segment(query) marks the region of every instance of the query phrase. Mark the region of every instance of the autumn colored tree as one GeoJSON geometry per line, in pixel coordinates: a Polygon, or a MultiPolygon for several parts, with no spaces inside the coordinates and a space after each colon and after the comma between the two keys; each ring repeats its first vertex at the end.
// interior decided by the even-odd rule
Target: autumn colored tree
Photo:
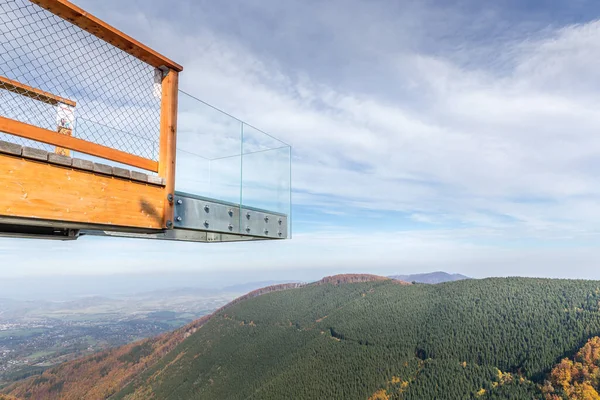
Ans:
{"type": "Polygon", "coordinates": [[[370,397],[369,396],[369,400],[389,400],[389,397],[386,390],[385,389],[381,389],[376,392],[370,397]]]}
{"type": "Polygon", "coordinates": [[[585,382],[581,384],[575,382],[573,390],[570,399],[579,400],[600,400],[600,396],[595,388],[590,384],[585,382]]]}
{"type": "Polygon", "coordinates": [[[566,399],[573,400],[600,400],[600,395],[598,392],[600,385],[600,337],[594,337],[587,342],[578,352],[572,360],[565,358],[554,368],[550,374],[550,381],[545,383],[542,389],[546,400],[566,399]]]}

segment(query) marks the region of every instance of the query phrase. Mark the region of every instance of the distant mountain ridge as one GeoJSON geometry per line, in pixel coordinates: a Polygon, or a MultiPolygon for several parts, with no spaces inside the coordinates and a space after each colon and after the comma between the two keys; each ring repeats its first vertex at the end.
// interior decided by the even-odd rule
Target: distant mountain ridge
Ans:
{"type": "Polygon", "coordinates": [[[404,275],[398,275],[388,276],[390,278],[407,282],[413,282],[427,284],[435,284],[447,282],[451,282],[463,280],[473,279],[469,277],[461,274],[451,274],[440,271],[435,272],[418,274],[404,275]]]}
{"type": "Polygon", "coordinates": [[[238,293],[247,293],[259,289],[282,284],[297,283],[302,283],[294,280],[270,280],[266,281],[248,282],[248,283],[232,285],[221,288],[221,292],[238,293]]]}
{"type": "Polygon", "coordinates": [[[314,285],[331,284],[335,285],[355,283],[371,282],[384,281],[389,280],[394,278],[375,275],[369,274],[342,274],[338,275],[328,276],[318,281],[313,283],[314,285]]]}

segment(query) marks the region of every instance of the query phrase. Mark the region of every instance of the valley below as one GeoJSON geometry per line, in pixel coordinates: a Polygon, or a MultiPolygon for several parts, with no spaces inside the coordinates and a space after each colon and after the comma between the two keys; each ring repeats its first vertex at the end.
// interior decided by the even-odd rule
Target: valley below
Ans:
{"type": "Polygon", "coordinates": [[[48,367],[79,358],[86,355],[171,331],[212,312],[241,294],[236,291],[224,290],[182,289],[178,290],[156,291],[120,297],[83,297],[66,301],[23,301],[0,299],[0,385],[5,385],[11,382],[39,373],[48,367]]]}

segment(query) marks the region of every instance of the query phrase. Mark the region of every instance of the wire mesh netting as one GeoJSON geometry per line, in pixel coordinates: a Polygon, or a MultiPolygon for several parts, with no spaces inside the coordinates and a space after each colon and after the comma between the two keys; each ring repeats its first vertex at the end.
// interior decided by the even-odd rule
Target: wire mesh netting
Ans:
{"type": "MultiPolygon", "coordinates": [[[[71,129],[72,136],[156,161],[159,154],[160,114],[161,106],[161,71],[151,66],[27,0],[1,0],[0,5],[0,116],[8,118],[53,131],[63,128],[71,129]]],[[[54,147],[0,132],[0,139],[28,146],[51,151],[54,147]]]]}

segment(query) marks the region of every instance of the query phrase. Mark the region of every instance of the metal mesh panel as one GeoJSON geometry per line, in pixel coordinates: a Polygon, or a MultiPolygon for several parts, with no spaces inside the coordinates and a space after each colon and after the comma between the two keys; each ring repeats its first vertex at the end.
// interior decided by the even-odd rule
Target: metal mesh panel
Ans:
{"type": "MultiPolygon", "coordinates": [[[[76,107],[71,111],[73,136],[139,156],[157,161],[160,129],[160,71],[27,0],[1,0],[0,5],[0,76],[41,91],[76,102],[76,107]]],[[[42,95],[20,94],[7,84],[0,82],[0,115],[12,119],[54,131],[58,130],[64,104],[50,102],[42,95]]],[[[0,133],[0,139],[49,150],[47,145],[0,133]]]]}

